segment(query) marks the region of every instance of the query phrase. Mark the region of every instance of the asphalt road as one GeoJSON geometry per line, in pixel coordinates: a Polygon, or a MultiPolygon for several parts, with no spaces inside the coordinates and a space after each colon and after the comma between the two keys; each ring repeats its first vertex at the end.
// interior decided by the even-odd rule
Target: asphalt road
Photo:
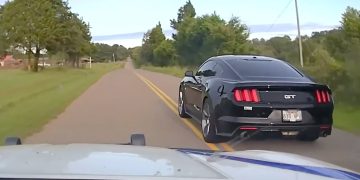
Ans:
{"type": "Polygon", "coordinates": [[[165,147],[178,147],[233,151],[234,150],[270,150],[293,153],[311,157],[351,169],[360,172],[360,140],[359,136],[335,129],[332,135],[325,138],[321,138],[315,142],[303,142],[292,139],[276,138],[269,138],[262,140],[254,140],[250,139],[240,144],[227,143],[217,144],[206,144],[201,138],[199,125],[191,119],[182,119],[177,116],[176,107],[178,86],[181,79],[172,76],[141,70],[135,70],[129,62],[124,69],[114,71],[106,75],[92,86],[69,106],[63,113],[43,127],[42,131],[34,134],[26,139],[25,143],[50,143],[54,144],[75,143],[127,143],[131,133],[145,133],[147,145],[165,147]]]}

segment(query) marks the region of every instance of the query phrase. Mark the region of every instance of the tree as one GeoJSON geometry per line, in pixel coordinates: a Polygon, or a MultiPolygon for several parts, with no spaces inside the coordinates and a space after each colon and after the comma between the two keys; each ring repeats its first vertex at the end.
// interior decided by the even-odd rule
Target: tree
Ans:
{"type": "Polygon", "coordinates": [[[249,36],[248,28],[246,25],[241,23],[241,20],[237,17],[232,17],[226,25],[226,31],[223,33],[229,33],[227,38],[227,42],[224,46],[223,53],[239,54],[243,53],[250,52],[250,42],[247,40],[249,36]]]}
{"type": "MultiPolygon", "coordinates": [[[[268,40],[266,43],[274,49],[274,52],[273,52],[275,56],[276,57],[280,59],[291,61],[291,59],[293,59],[290,54],[290,52],[293,52],[297,50],[295,43],[294,44],[289,36],[284,36],[282,37],[274,37],[268,40]]],[[[293,63],[295,63],[294,61],[293,63]]]]}
{"type": "Polygon", "coordinates": [[[129,50],[130,56],[133,61],[135,67],[138,68],[143,64],[145,63],[141,61],[143,60],[140,57],[141,52],[142,48],[141,46],[137,46],[137,47],[130,48],[129,50]]]}
{"type": "Polygon", "coordinates": [[[113,57],[113,49],[110,45],[101,43],[95,43],[94,45],[96,49],[96,50],[93,56],[94,60],[97,61],[104,62],[102,61],[111,60],[113,57]]]}
{"type": "Polygon", "coordinates": [[[360,93],[358,90],[360,87],[360,73],[359,69],[360,65],[360,62],[358,58],[360,55],[360,11],[356,9],[348,6],[344,14],[343,13],[341,24],[342,24],[341,28],[346,36],[344,39],[346,42],[344,51],[343,55],[344,59],[344,65],[346,69],[348,74],[351,78],[348,82],[347,92],[344,92],[344,96],[350,103],[355,104],[359,104],[360,100],[360,93]],[[348,95],[351,94],[351,96],[348,95]]]}
{"type": "Polygon", "coordinates": [[[350,78],[347,82],[347,86],[344,90],[342,95],[344,95],[342,97],[352,104],[360,104],[360,90],[359,92],[360,86],[360,70],[359,72],[360,62],[359,58],[360,56],[360,39],[351,40],[352,45],[348,48],[345,55],[344,56],[345,61],[344,64],[344,69],[345,67],[347,73],[350,78]]]}
{"type": "MultiPolygon", "coordinates": [[[[360,73],[359,69],[360,65],[358,58],[360,55],[360,15],[359,10],[349,7],[348,7],[343,15],[341,23],[342,27],[326,31],[317,32],[313,32],[310,37],[304,37],[303,46],[304,61],[307,65],[302,70],[319,82],[330,86],[335,97],[336,102],[340,102],[349,104],[358,105],[360,101],[360,91],[357,90],[360,89],[360,73]]],[[[298,55],[296,45],[297,39],[291,41],[290,37],[284,36],[286,37],[274,37],[266,41],[253,40],[252,44],[260,54],[265,54],[272,49],[274,57],[287,60],[292,64],[296,66],[298,65],[298,55]]]]}
{"type": "MultiPolygon", "coordinates": [[[[5,33],[3,28],[4,27],[0,26],[0,57],[4,54],[5,54],[7,50],[9,47],[7,42],[6,41],[5,33]]],[[[0,22],[1,22],[3,11],[3,6],[0,5],[0,22]]]]}
{"type": "Polygon", "coordinates": [[[346,92],[344,91],[343,97],[347,99],[350,103],[355,104],[359,104],[360,98],[360,93],[358,90],[360,87],[360,73],[359,69],[360,65],[360,62],[358,58],[360,55],[360,11],[354,8],[348,7],[343,15],[342,20],[342,28],[345,34],[346,38],[345,51],[343,55],[344,59],[344,65],[348,74],[351,78],[348,82],[347,88],[346,92]],[[349,98],[349,93],[351,95],[349,98]]]}
{"type": "Polygon", "coordinates": [[[181,26],[178,26],[176,30],[177,30],[176,35],[177,36],[173,35],[175,41],[174,42],[174,46],[179,57],[178,62],[179,60],[179,64],[183,65],[187,65],[191,62],[193,61],[193,57],[197,50],[197,47],[200,42],[194,38],[194,27],[197,22],[198,21],[194,18],[186,18],[181,24],[181,26]]]}
{"type": "Polygon", "coordinates": [[[185,65],[198,65],[208,58],[212,56],[226,54],[239,54],[248,52],[250,47],[247,41],[248,35],[247,28],[245,25],[241,24],[239,19],[235,17],[228,22],[227,22],[214,13],[211,15],[206,15],[195,18],[187,18],[179,25],[175,41],[175,47],[180,59],[180,64],[185,65]]]}
{"type": "Polygon", "coordinates": [[[260,39],[254,38],[256,39],[251,40],[251,46],[253,50],[251,52],[254,54],[266,56],[275,57],[274,53],[274,49],[270,46],[266,45],[266,41],[263,38],[259,40],[260,39]]]}
{"type": "Polygon", "coordinates": [[[144,34],[143,40],[143,44],[141,50],[140,57],[142,60],[142,62],[154,63],[154,50],[165,40],[165,36],[163,33],[162,28],[160,22],[153,28],[153,29],[144,34]]]}
{"type": "Polygon", "coordinates": [[[58,26],[56,23],[56,9],[52,5],[51,1],[43,0],[32,1],[30,0],[15,0],[6,2],[3,9],[0,25],[3,29],[6,34],[7,41],[12,44],[12,46],[21,48],[26,50],[29,58],[28,63],[33,70],[36,71],[38,70],[38,66],[37,66],[41,51],[41,50],[45,49],[47,43],[50,39],[54,38],[54,32],[58,26]],[[34,55],[35,59],[34,63],[30,63],[31,55],[34,55]]]}
{"type": "Polygon", "coordinates": [[[124,46],[116,44],[115,43],[112,47],[112,50],[114,54],[114,57],[116,61],[123,60],[127,57],[129,56],[129,52],[128,52],[127,48],[124,47],[124,46]]]}
{"type": "Polygon", "coordinates": [[[196,14],[195,9],[192,4],[190,0],[188,1],[187,1],[185,5],[179,8],[178,12],[178,16],[176,20],[174,19],[170,20],[170,23],[172,28],[177,30],[180,24],[187,18],[194,18],[196,14]]]}
{"type": "Polygon", "coordinates": [[[113,60],[114,57],[116,61],[122,60],[129,56],[129,52],[125,47],[121,45],[115,44],[111,46],[107,44],[99,43],[95,43],[94,46],[96,50],[94,51],[93,52],[93,56],[94,60],[99,61],[113,60]]]}
{"type": "Polygon", "coordinates": [[[0,20],[0,26],[6,36],[6,40],[12,47],[24,49],[28,56],[28,67],[34,71],[38,71],[38,62],[42,52],[51,52],[54,54],[58,51],[62,51],[67,53],[72,61],[73,65],[78,64],[78,60],[81,55],[89,52],[90,48],[90,43],[91,37],[88,24],[87,24],[75,14],[70,11],[67,2],[63,2],[62,0],[13,0],[5,3],[0,20]],[[34,61],[30,60],[33,55],[34,57],[34,61]]]}
{"type": "Polygon", "coordinates": [[[90,55],[94,48],[91,42],[90,25],[85,22],[80,18],[79,18],[77,14],[71,12],[67,2],[63,2],[60,0],[54,0],[59,2],[59,6],[62,7],[57,19],[57,23],[61,26],[54,32],[58,35],[53,39],[50,39],[46,47],[48,51],[62,52],[66,53],[68,58],[65,61],[73,67],[79,67],[79,63],[80,57],[86,55],[90,55]]]}
{"type": "Polygon", "coordinates": [[[326,49],[330,54],[332,56],[336,59],[342,62],[344,62],[345,61],[344,56],[344,54],[351,44],[345,39],[347,39],[345,33],[340,29],[332,29],[334,30],[326,31],[324,37],[322,37],[323,40],[318,43],[324,44],[324,45],[326,49]]]}
{"type": "Polygon", "coordinates": [[[92,51],[91,42],[90,44],[91,37],[89,29],[89,25],[85,23],[82,19],[80,19],[75,15],[73,14],[72,20],[68,22],[72,28],[69,29],[68,33],[68,37],[64,43],[65,44],[61,44],[65,51],[68,55],[69,56],[69,60],[73,67],[79,67],[79,61],[80,57],[86,54],[90,54],[91,49],[92,51]]]}
{"type": "Polygon", "coordinates": [[[348,6],[345,12],[342,17],[342,22],[341,20],[342,27],[346,34],[350,37],[360,39],[360,11],[356,9],[348,6]]]}
{"type": "Polygon", "coordinates": [[[153,64],[157,66],[164,66],[173,65],[174,63],[176,51],[171,40],[163,40],[158,47],[154,49],[154,60],[153,64]]]}

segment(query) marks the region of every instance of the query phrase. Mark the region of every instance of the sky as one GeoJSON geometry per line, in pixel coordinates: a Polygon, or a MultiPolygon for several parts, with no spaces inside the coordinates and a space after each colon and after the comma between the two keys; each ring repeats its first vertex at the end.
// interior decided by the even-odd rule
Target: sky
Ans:
{"type": "MultiPolygon", "coordinates": [[[[116,43],[125,45],[127,47],[141,45],[141,40],[143,33],[155,26],[159,21],[168,38],[174,32],[170,26],[170,19],[176,18],[178,10],[188,0],[85,0],[69,0],[69,4],[73,11],[79,14],[85,21],[90,23],[93,41],[102,42],[112,44],[116,43]]],[[[215,12],[227,21],[233,16],[239,17],[250,29],[250,38],[263,38],[267,39],[274,36],[290,35],[290,37],[297,37],[296,25],[295,0],[191,0],[198,16],[215,12]]],[[[341,17],[347,6],[351,6],[360,9],[360,0],[298,0],[299,14],[302,34],[311,34],[312,31],[317,31],[329,29],[336,27],[340,25],[341,17]]],[[[0,0],[0,3],[5,1],[0,0]]]]}

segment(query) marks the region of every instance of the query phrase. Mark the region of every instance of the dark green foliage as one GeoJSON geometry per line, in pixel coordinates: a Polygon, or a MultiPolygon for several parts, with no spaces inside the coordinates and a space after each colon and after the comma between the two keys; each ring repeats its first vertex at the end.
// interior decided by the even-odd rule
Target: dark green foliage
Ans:
{"type": "MultiPolygon", "coordinates": [[[[360,14],[358,10],[348,7],[343,15],[340,28],[327,31],[318,32],[314,32],[311,37],[303,36],[303,54],[305,67],[301,69],[304,71],[317,81],[328,85],[332,88],[335,99],[338,102],[343,102],[353,104],[360,104],[360,63],[359,59],[360,55],[360,14]]],[[[272,38],[267,41],[263,40],[261,41],[256,39],[252,41],[252,45],[254,48],[256,53],[262,55],[268,55],[285,60],[300,68],[299,65],[299,57],[297,47],[297,40],[292,40],[288,37],[276,37],[272,38]]]]}
{"type": "Polygon", "coordinates": [[[128,49],[121,45],[115,44],[111,46],[107,44],[98,43],[94,43],[96,44],[93,44],[94,48],[95,48],[93,53],[92,54],[94,61],[104,62],[105,61],[118,61],[126,59],[129,55],[129,53],[128,49]]]}
{"type": "Polygon", "coordinates": [[[284,60],[297,67],[314,79],[319,82],[330,86],[337,102],[342,102],[354,104],[360,104],[360,63],[359,59],[360,55],[360,11],[354,8],[348,7],[343,15],[340,28],[327,31],[315,32],[310,36],[302,36],[304,64],[304,68],[300,67],[298,45],[298,39],[292,39],[288,36],[270,38],[269,40],[259,39],[248,40],[249,36],[247,26],[241,23],[240,18],[234,17],[227,22],[215,13],[196,17],[196,13],[194,8],[189,0],[186,4],[179,9],[177,19],[172,19],[170,23],[176,32],[173,36],[173,40],[165,40],[160,24],[145,34],[142,47],[137,47],[132,50],[132,56],[136,65],[147,64],[158,66],[177,65],[195,67],[199,65],[207,59],[212,56],[228,54],[252,54],[269,56],[284,60]]]}
{"type": "Polygon", "coordinates": [[[249,52],[251,47],[247,39],[249,35],[246,26],[240,22],[240,18],[234,17],[227,22],[220,17],[215,13],[199,17],[195,17],[196,13],[194,8],[190,1],[187,1],[186,4],[179,9],[177,19],[171,20],[171,25],[177,33],[173,35],[173,41],[166,40],[161,28],[160,24],[145,34],[143,39],[143,43],[140,55],[140,62],[145,64],[149,63],[150,64],[161,66],[171,65],[194,66],[198,65],[211,56],[227,54],[241,54],[249,52]]]}
{"type": "MultiPolygon", "coordinates": [[[[153,29],[144,34],[143,41],[143,43],[140,54],[140,57],[144,63],[145,62],[151,63],[155,65],[161,65],[155,60],[154,56],[154,52],[156,48],[157,49],[164,40],[165,42],[165,36],[162,31],[162,28],[160,23],[158,23],[153,29]]],[[[169,61],[171,61],[170,58],[169,61]]],[[[159,60],[162,61],[164,60],[159,60]]]]}
{"type": "Polygon", "coordinates": [[[165,40],[160,43],[161,44],[154,49],[154,56],[153,65],[160,66],[166,66],[173,65],[175,60],[176,51],[171,40],[165,40]]]}
{"type": "Polygon", "coordinates": [[[7,1],[0,9],[1,16],[0,17],[0,52],[5,48],[19,48],[27,52],[29,69],[36,71],[38,70],[38,62],[42,52],[47,52],[55,55],[58,52],[65,52],[69,57],[68,61],[74,66],[79,64],[79,58],[84,55],[91,53],[92,48],[90,43],[91,37],[88,24],[83,21],[78,15],[71,12],[67,2],[60,0],[15,0],[11,1],[7,1]],[[33,55],[34,60],[30,60],[33,55]]]}

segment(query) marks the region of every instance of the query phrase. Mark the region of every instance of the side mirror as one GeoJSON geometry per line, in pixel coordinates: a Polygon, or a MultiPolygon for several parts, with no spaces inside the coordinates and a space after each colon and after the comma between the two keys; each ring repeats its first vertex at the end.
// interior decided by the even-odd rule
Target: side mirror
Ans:
{"type": "Polygon", "coordinates": [[[194,77],[193,72],[194,71],[186,71],[185,73],[185,77],[194,77]]]}

